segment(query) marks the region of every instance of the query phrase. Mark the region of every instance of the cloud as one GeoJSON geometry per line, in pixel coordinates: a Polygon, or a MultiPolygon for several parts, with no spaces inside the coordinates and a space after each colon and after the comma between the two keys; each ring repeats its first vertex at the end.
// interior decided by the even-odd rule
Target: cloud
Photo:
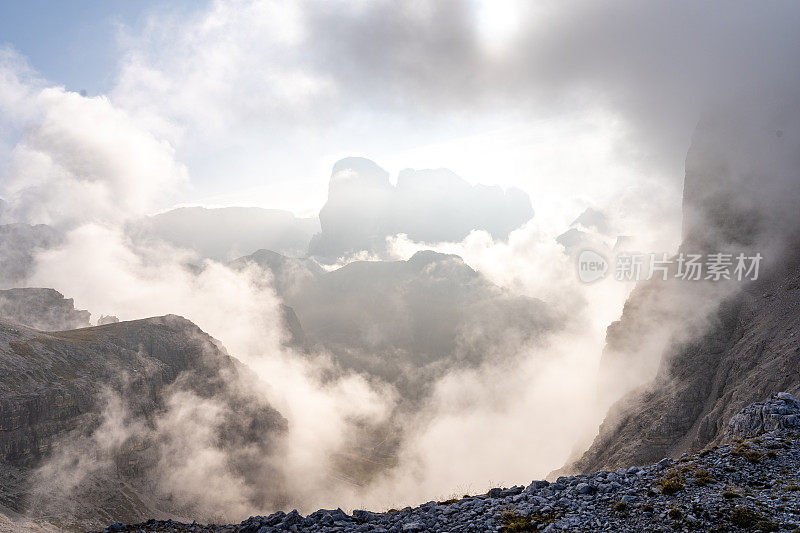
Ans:
{"type": "Polygon", "coordinates": [[[798,7],[790,2],[775,3],[768,11],[752,4],[692,3],[618,1],[598,6],[578,2],[512,3],[438,2],[432,5],[391,1],[336,3],[308,1],[297,4],[272,1],[217,2],[186,21],[152,18],[144,32],[127,36],[127,51],[114,97],[126,109],[144,110],[148,116],[168,120],[167,131],[176,125],[201,135],[241,128],[250,132],[268,125],[280,128],[284,136],[300,129],[313,144],[318,133],[335,129],[346,138],[353,134],[367,142],[375,134],[394,138],[421,124],[441,133],[442,120],[460,124],[462,133],[471,124],[488,124],[492,115],[522,114],[522,122],[556,117],[566,112],[606,110],[627,124],[639,150],[663,164],[680,160],[699,113],[721,101],[792,89],[799,80],[795,69],[787,68],[800,48],[800,38],[793,29],[798,7]],[[504,46],[498,51],[485,39],[493,31],[505,31],[504,46]],[[512,30],[492,30],[492,17],[515,21],[512,30]]]}
{"type": "MultiPolygon", "coordinates": [[[[608,212],[617,228],[638,236],[653,252],[671,251],[664,213],[674,213],[688,137],[704,109],[752,97],[768,99],[796,88],[798,40],[795,4],[775,4],[772,10],[753,5],[614,2],[603,6],[560,2],[518,7],[516,27],[499,47],[487,42],[485,11],[463,2],[401,3],[383,1],[348,4],[260,2],[216,2],[185,19],[151,18],[142,32],[123,36],[125,51],[116,87],[108,97],[89,98],[42,83],[16,55],[4,50],[0,70],[0,108],[22,137],[8,146],[2,189],[13,217],[66,226],[64,244],[39,254],[29,282],[54,287],[94,313],[130,318],[169,313],[182,314],[219,339],[262,378],[267,399],[290,420],[284,465],[297,506],[378,505],[393,497],[406,503],[443,495],[465,484],[482,490],[489,481],[523,482],[561,465],[571,448],[593,430],[604,408],[595,398],[596,372],[608,322],[617,317],[630,287],[623,284],[579,286],[572,261],[554,239],[589,204],[608,212]],[[260,272],[246,268],[239,272],[206,260],[199,273],[184,267],[197,256],[162,244],[130,242],[121,223],[163,205],[172,191],[185,185],[190,168],[220,188],[232,186],[220,177],[256,182],[283,179],[296,188],[327,173],[327,158],[344,150],[401,152],[473,131],[490,135],[492,126],[505,122],[559,133],[555,139],[523,137],[516,154],[538,143],[541,156],[556,159],[492,181],[539,182],[569,194],[547,216],[511,233],[507,242],[497,242],[486,232],[473,232],[460,242],[425,244],[397,235],[388,242],[395,254],[406,258],[423,247],[456,254],[504,288],[546,300],[568,315],[562,331],[540,344],[516,346],[505,365],[491,359],[478,369],[460,369],[439,380],[427,409],[404,417],[398,467],[364,488],[352,488],[330,475],[331,455],[347,446],[362,427],[385,424],[395,404],[394,390],[356,373],[342,374],[330,357],[303,357],[283,347],[278,298],[260,272]],[[579,159],[588,147],[606,173],[594,174],[564,159],[579,159]],[[579,128],[594,124],[588,143],[579,128]]],[[[197,414],[189,397],[178,397],[172,413],[180,420],[198,418],[213,423],[221,413],[212,406],[197,414]]],[[[450,153],[486,151],[483,169],[514,168],[512,164],[491,165],[493,154],[480,137],[454,143],[450,153]]],[[[217,487],[230,486],[219,456],[209,455],[205,464],[217,487]]],[[[243,512],[239,500],[226,494],[204,504],[243,512]]],[[[167,465],[189,484],[201,475],[182,463],[167,465]]]]}
{"type": "Polygon", "coordinates": [[[11,151],[1,189],[12,218],[29,223],[44,223],[59,226],[72,226],[81,222],[119,222],[163,204],[165,198],[188,180],[185,167],[175,161],[171,147],[135,125],[125,113],[116,108],[104,97],[87,98],[61,88],[51,87],[37,92],[26,102],[37,114],[35,122],[27,122],[22,140],[11,151]]]}

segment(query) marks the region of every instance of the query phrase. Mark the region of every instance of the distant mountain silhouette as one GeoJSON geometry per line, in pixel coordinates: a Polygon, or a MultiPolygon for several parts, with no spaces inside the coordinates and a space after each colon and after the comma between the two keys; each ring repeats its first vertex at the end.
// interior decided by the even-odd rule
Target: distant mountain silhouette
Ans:
{"type": "Polygon", "coordinates": [[[231,263],[238,268],[254,262],[272,274],[278,295],[294,310],[308,341],[331,352],[341,366],[372,374],[395,384],[411,399],[419,397],[425,387],[449,368],[473,365],[492,357],[512,357],[520,344],[553,327],[556,322],[551,309],[539,300],[510,294],[465,264],[460,257],[429,251],[418,252],[407,261],[357,261],[327,273],[311,260],[283,257],[273,252],[263,250],[231,263]]]}
{"type": "Polygon", "coordinates": [[[390,183],[388,173],[372,161],[362,158],[345,158],[334,164],[330,181],[328,201],[320,212],[321,232],[313,237],[308,253],[330,263],[343,255],[363,250],[376,252],[384,249],[386,237],[405,232],[412,240],[424,242],[460,241],[473,230],[486,230],[498,239],[506,239],[509,233],[529,220],[533,215],[530,199],[523,191],[513,188],[504,191],[498,186],[472,185],[447,169],[409,170],[400,171],[396,186],[390,183]]]}
{"type": "Polygon", "coordinates": [[[221,208],[183,207],[143,219],[129,226],[129,232],[137,238],[158,238],[179,247],[195,250],[201,257],[224,261],[265,248],[276,250],[289,255],[305,254],[311,236],[318,231],[319,223],[315,218],[298,218],[288,211],[250,207],[229,207],[221,208]]]}

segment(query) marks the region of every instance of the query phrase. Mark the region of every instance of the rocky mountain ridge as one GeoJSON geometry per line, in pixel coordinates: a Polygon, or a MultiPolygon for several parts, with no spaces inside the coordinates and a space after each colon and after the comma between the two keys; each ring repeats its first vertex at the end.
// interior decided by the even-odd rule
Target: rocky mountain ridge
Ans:
{"type": "Polygon", "coordinates": [[[406,260],[384,261],[356,261],[331,271],[322,270],[313,260],[287,257],[267,250],[261,250],[230,263],[235,269],[255,264],[272,278],[278,297],[296,313],[295,337],[303,336],[334,356],[338,364],[344,368],[373,375],[397,386],[406,397],[415,400],[423,397],[426,386],[450,369],[477,364],[488,358],[512,357],[522,344],[557,326],[559,322],[552,308],[540,300],[514,294],[496,285],[457,256],[422,250],[406,260]]]}
{"type": "Polygon", "coordinates": [[[0,318],[0,415],[0,507],[32,518],[58,516],[63,527],[84,527],[122,516],[142,519],[149,516],[181,516],[202,511],[175,497],[158,475],[173,438],[169,425],[182,422],[171,409],[171,398],[179,397],[191,402],[210,405],[229,416],[212,421],[208,430],[220,433],[216,452],[230,456],[231,466],[246,486],[248,476],[274,476],[274,494],[252,493],[252,505],[274,505],[280,501],[278,474],[264,469],[264,458],[275,452],[287,421],[261,398],[247,392],[256,388],[241,386],[243,380],[255,379],[243,365],[228,355],[220,344],[182,316],[165,316],[66,331],[45,332],[0,318]]]}

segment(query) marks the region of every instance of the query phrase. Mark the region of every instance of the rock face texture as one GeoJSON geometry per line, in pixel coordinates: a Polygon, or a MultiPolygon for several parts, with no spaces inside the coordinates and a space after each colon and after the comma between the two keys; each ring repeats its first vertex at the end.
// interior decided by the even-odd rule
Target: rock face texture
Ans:
{"type": "Polygon", "coordinates": [[[378,532],[439,532],[604,531],[639,533],[643,531],[698,531],[721,532],[795,530],[800,523],[800,432],[792,421],[797,412],[796,400],[788,393],[781,393],[738,414],[732,421],[752,420],[753,413],[767,413],[778,429],[758,433],[757,437],[729,442],[674,460],[666,458],[649,466],[635,466],[585,475],[559,477],[555,482],[534,481],[526,487],[494,488],[485,494],[438,502],[432,501],[417,507],[381,513],[358,510],[349,515],[341,510],[319,510],[304,517],[297,512],[278,512],[268,516],[255,516],[238,524],[205,526],[156,520],[133,525],[116,523],[104,529],[108,533],[119,531],[205,531],[245,533],[373,531],[378,532]]]}
{"type": "Polygon", "coordinates": [[[701,448],[724,438],[730,416],[776,389],[796,393],[800,388],[800,350],[796,334],[800,329],[800,248],[798,244],[796,203],[800,193],[797,171],[800,166],[800,121],[794,108],[762,110],[750,115],[746,109],[699,125],[686,161],[684,192],[684,236],[680,252],[709,254],[720,252],[763,253],[764,259],[758,280],[747,283],[655,281],[641,283],[633,292],[619,321],[608,328],[606,352],[602,364],[606,391],[612,389],[619,380],[618,393],[632,390],[611,408],[591,448],[567,470],[589,471],[629,464],[641,464],[701,448]],[[624,375],[633,369],[634,377],[624,375]]]}
{"type": "Polygon", "coordinates": [[[732,417],[728,425],[728,434],[733,438],[743,438],[754,437],[762,433],[778,430],[800,429],[800,401],[787,392],[773,393],[766,401],[753,403],[732,417]]]}
{"type": "Polygon", "coordinates": [[[73,299],[66,299],[60,292],[47,288],[16,288],[7,290],[0,290],[0,316],[7,319],[32,328],[47,331],[59,331],[89,327],[90,314],[88,311],[75,309],[73,299]]]}
{"type": "Polygon", "coordinates": [[[193,456],[177,445],[184,431],[198,441],[201,430],[215,434],[208,451],[227,456],[232,473],[246,485],[251,478],[274,479],[275,493],[251,493],[253,505],[274,505],[279,499],[280,480],[272,469],[264,466],[264,459],[274,452],[287,422],[245,383],[254,378],[213,339],[184,318],[171,315],[82,329],[49,333],[0,320],[0,425],[0,505],[15,512],[25,512],[32,516],[59,516],[64,525],[100,523],[123,515],[134,521],[169,512],[174,516],[189,510],[203,513],[182,499],[160,474],[168,462],[176,472],[175,462],[183,453],[187,462],[193,456]],[[203,410],[182,416],[182,410],[201,405],[203,410]],[[220,416],[205,420],[199,415],[212,410],[220,416]]]}
{"type": "Polygon", "coordinates": [[[790,264],[724,300],[703,325],[704,333],[695,338],[673,345],[665,352],[656,376],[652,381],[627,395],[613,406],[600,428],[599,435],[586,453],[570,469],[582,472],[631,464],[645,464],[666,456],[674,457],[688,451],[698,450],[725,437],[728,419],[743,407],[768,395],[771,390],[780,389],[796,394],[800,391],[800,347],[797,336],[800,329],[800,263],[790,264]]]}
{"type": "Polygon", "coordinates": [[[534,215],[528,195],[517,189],[503,190],[497,186],[472,185],[448,170],[404,170],[399,174],[396,186],[390,183],[389,174],[373,162],[362,158],[347,158],[335,163],[330,181],[328,200],[320,212],[321,233],[315,235],[309,246],[309,253],[325,261],[335,262],[339,257],[362,250],[377,252],[384,251],[386,237],[405,232],[413,240],[427,242],[460,241],[473,230],[486,230],[498,239],[506,239],[509,232],[527,222],[534,215]]]}

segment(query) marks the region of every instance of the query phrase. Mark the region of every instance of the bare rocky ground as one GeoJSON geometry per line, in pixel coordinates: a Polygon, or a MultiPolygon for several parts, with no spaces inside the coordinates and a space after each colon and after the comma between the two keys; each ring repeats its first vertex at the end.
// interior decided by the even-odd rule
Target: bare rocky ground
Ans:
{"type": "Polygon", "coordinates": [[[496,488],[485,494],[442,502],[433,501],[417,507],[379,513],[357,510],[350,514],[338,510],[320,510],[305,517],[294,511],[250,518],[237,525],[203,525],[154,520],[136,525],[112,524],[105,532],[204,531],[239,533],[302,532],[380,532],[593,531],[696,531],[727,532],[750,531],[800,531],[800,403],[789,393],[776,393],[764,402],[752,404],[733,417],[728,425],[728,441],[693,454],[685,454],[676,460],[666,458],[653,465],[558,478],[557,482],[535,481],[526,487],[496,488]]]}

